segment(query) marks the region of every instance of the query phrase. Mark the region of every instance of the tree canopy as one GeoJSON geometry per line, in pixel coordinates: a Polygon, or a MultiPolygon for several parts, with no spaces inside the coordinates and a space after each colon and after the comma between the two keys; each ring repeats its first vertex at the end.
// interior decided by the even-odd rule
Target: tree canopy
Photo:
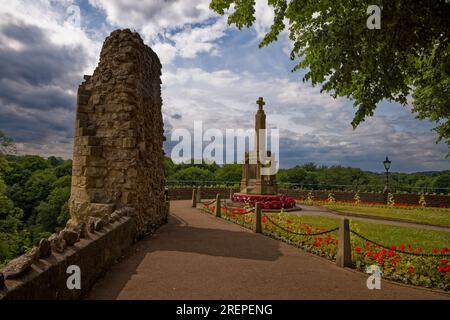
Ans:
{"type": "Polygon", "coordinates": [[[52,233],[64,227],[69,215],[68,200],[70,196],[71,174],[72,161],[54,157],[46,159],[36,155],[17,156],[13,155],[0,155],[0,265],[21,254],[42,238],[47,237],[52,233]]]}
{"type": "MultiPolygon", "coordinates": [[[[355,129],[367,117],[373,115],[378,103],[384,100],[407,105],[409,94],[413,97],[412,111],[420,119],[428,119],[436,123],[437,141],[444,140],[450,147],[450,124],[448,120],[450,115],[450,2],[445,0],[392,0],[388,1],[374,0],[320,0],[316,1],[302,0],[268,0],[268,4],[274,9],[274,20],[270,30],[259,45],[261,47],[277,40],[280,33],[288,27],[289,38],[293,41],[291,60],[299,60],[293,71],[303,68],[307,71],[302,81],[310,81],[314,85],[322,85],[322,91],[329,92],[333,97],[344,96],[353,100],[356,110],[352,125],[355,129]],[[368,5],[378,5],[381,9],[381,29],[371,29],[367,27],[368,5]]],[[[233,6],[227,22],[240,28],[252,26],[255,21],[255,0],[211,0],[210,9],[222,15],[233,6]]]]}

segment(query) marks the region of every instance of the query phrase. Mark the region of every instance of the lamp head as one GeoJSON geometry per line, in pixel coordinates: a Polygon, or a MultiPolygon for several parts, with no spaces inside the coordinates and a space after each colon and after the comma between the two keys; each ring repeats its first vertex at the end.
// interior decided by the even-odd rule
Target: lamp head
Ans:
{"type": "Polygon", "coordinates": [[[388,171],[389,171],[391,163],[391,162],[388,157],[387,155],[386,158],[383,162],[384,166],[387,172],[388,171]]]}

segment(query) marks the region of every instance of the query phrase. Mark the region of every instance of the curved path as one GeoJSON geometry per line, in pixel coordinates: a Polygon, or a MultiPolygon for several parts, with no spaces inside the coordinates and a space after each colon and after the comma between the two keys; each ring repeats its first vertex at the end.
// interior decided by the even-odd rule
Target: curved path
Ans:
{"type": "Polygon", "coordinates": [[[418,288],[414,288],[383,281],[380,290],[369,290],[366,286],[367,275],[352,270],[339,268],[331,262],[284,243],[250,231],[228,221],[216,218],[190,206],[191,201],[171,201],[171,213],[168,224],[161,227],[157,232],[134,245],[125,259],[113,266],[105,276],[93,288],[87,298],[92,299],[449,299],[450,295],[418,288]]]}

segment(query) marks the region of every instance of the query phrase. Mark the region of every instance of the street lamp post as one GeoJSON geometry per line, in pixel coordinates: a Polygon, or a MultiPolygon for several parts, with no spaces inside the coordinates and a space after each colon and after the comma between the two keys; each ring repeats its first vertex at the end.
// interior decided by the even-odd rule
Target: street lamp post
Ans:
{"type": "Polygon", "coordinates": [[[386,158],[383,162],[384,167],[386,171],[386,178],[385,185],[383,193],[384,193],[386,197],[389,190],[389,170],[391,165],[391,161],[389,159],[387,155],[386,158]]]}

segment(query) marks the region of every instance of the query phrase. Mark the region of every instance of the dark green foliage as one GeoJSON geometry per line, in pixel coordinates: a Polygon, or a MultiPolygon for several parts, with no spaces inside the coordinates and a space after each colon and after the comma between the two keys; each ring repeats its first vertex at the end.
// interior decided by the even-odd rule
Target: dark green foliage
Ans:
{"type": "Polygon", "coordinates": [[[225,164],[215,172],[215,176],[216,180],[220,181],[231,182],[240,182],[240,181],[242,177],[242,165],[240,164],[225,164]]]}
{"type": "Polygon", "coordinates": [[[36,226],[34,232],[41,233],[46,231],[55,230],[60,226],[64,226],[67,220],[69,215],[68,210],[67,203],[70,196],[70,187],[64,187],[62,188],[56,188],[52,190],[52,191],[45,200],[40,202],[38,206],[35,209],[36,218],[34,223],[36,226]]]}
{"type": "Polygon", "coordinates": [[[4,260],[10,259],[21,253],[25,247],[29,244],[28,238],[26,234],[21,234],[23,225],[22,221],[23,213],[21,209],[14,206],[14,204],[6,195],[6,186],[2,178],[0,176],[0,266],[4,260]]]}
{"type": "Polygon", "coordinates": [[[173,180],[186,181],[200,181],[205,182],[214,180],[214,175],[210,171],[193,166],[192,167],[184,168],[179,170],[172,175],[173,180]]]}
{"type": "Polygon", "coordinates": [[[0,160],[0,265],[20,254],[44,237],[48,236],[64,226],[69,217],[68,202],[70,195],[71,173],[72,161],[54,157],[46,159],[39,156],[23,156],[1,155],[0,160]]]}
{"type": "MultiPolygon", "coordinates": [[[[315,1],[295,0],[267,0],[274,11],[273,25],[259,46],[265,46],[276,40],[288,23],[289,38],[294,42],[290,59],[299,61],[293,70],[306,69],[303,81],[311,81],[313,85],[322,85],[322,91],[329,92],[333,97],[342,96],[347,97],[354,101],[355,115],[351,124],[355,128],[367,117],[373,115],[378,103],[384,100],[396,102],[406,106],[408,95],[412,93],[414,99],[412,111],[421,119],[428,119],[435,122],[438,140],[443,139],[450,145],[450,52],[450,2],[445,0],[392,0],[388,1],[374,0],[319,0],[315,1]],[[381,29],[370,29],[365,25],[368,18],[367,10],[369,5],[377,5],[382,8],[381,15],[381,29]]],[[[239,28],[252,26],[255,21],[254,1],[234,0],[211,0],[210,9],[222,15],[234,5],[227,22],[235,25],[239,28]]]]}
{"type": "MultiPolygon", "coordinates": [[[[376,191],[381,191],[384,186],[386,177],[384,173],[376,173],[362,170],[357,168],[338,166],[322,166],[318,167],[310,163],[303,165],[288,169],[280,169],[277,175],[278,181],[282,184],[286,183],[290,186],[311,189],[326,189],[349,190],[376,191]]],[[[404,173],[394,172],[390,174],[390,185],[394,190],[418,193],[423,192],[450,193],[450,171],[444,171],[440,172],[404,173]]]]}

